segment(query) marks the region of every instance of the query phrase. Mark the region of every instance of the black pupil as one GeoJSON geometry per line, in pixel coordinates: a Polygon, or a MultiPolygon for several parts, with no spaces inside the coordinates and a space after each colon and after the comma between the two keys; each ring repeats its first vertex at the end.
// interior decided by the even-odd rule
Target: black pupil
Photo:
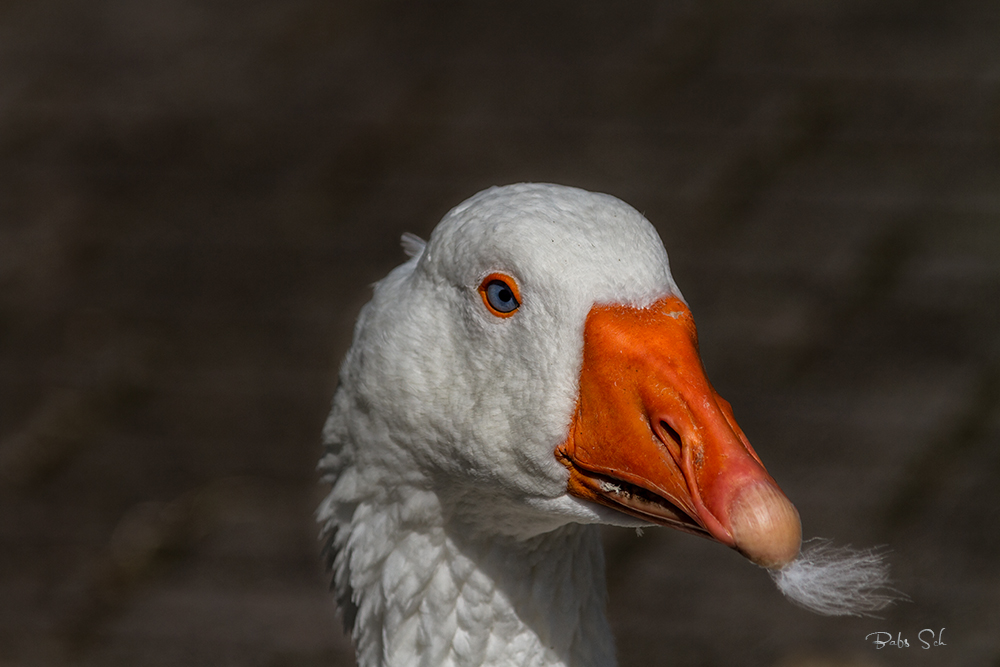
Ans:
{"type": "Polygon", "coordinates": [[[511,301],[512,297],[512,294],[508,288],[504,287],[499,290],[498,295],[499,299],[503,302],[511,301]]]}

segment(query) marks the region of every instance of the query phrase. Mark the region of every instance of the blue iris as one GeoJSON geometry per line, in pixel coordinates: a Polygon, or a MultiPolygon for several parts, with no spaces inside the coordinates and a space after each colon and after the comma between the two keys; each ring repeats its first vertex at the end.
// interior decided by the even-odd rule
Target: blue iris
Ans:
{"type": "Polygon", "coordinates": [[[508,313],[517,309],[520,305],[515,296],[510,286],[501,280],[493,280],[485,287],[485,295],[490,306],[497,311],[501,313],[508,313]]]}

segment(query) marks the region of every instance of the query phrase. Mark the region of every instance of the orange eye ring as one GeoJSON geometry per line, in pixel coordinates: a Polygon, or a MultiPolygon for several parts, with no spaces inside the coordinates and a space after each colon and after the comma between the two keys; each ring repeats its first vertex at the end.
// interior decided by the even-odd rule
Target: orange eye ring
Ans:
{"type": "Polygon", "coordinates": [[[494,316],[505,318],[513,316],[521,306],[521,297],[517,283],[513,278],[502,273],[495,272],[486,276],[482,281],[478,289],[484,304],[494,316]]]}

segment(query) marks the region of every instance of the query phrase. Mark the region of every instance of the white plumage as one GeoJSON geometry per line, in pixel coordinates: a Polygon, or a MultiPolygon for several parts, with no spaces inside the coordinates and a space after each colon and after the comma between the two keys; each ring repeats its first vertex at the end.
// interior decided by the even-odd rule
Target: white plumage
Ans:
{"type": "Polygon", "coordinates": [[[604,563],[596,524],[669,525],[721,541],[771,569],[786,566],[799,551],[798,514],[766,473],[722,401],[701,374],[700,362],[686,362],[695,347],[693,323],[669,270],[666,253],[653,227],[634,209],[612,197],[554,185],[522,184],[483,191],[447,213],[426,244],[409,234],[402,241],[410,259],[379,282],[359,318],[324,433],[326,448],[320,467],[332,490],[319,509],[338,601],[354,637],[360,667],[407,665],[614,665],[614,645],[605,615],[604,563]],[[602,408],[602,397],[624,402],[602,408]],[[639,434],[611,443],[631,428],[639,434]]]}

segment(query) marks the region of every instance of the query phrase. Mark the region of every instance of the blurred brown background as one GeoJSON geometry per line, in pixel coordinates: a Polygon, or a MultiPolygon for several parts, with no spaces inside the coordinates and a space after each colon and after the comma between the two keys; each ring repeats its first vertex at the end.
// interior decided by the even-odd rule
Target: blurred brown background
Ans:
{"type": "Polygon", "coordinates": [[[611,614],[625,665],[1000,665],[1000,339],[1000,5],[992,0],[944,2],[795,1],[431,2],[26,0],[0,3],[0,665],[279,666],[353,665],[320,568],[312,512],[321,495],[313,468],[337,366],[369,284],[404,259],[397,240],[403,230],[425,235],[451,206],[488,185],[529,180],[559,182],[615,194],[645,212],[663,234],[677,278],[699,321],[705,364],[765,462],[801,511],[806,533],[857,545],[889,544],[898,586],[912,598],[880,619],[823,619],[785,603],[763,572],[719,546],[668,530],[608,531],[611,614]],[[864,636],[878,630],[904,634],[911,648],[875,650],[864,636]],[[916,633],[944,627],[947,646],[924,651],[916,633]]]}

